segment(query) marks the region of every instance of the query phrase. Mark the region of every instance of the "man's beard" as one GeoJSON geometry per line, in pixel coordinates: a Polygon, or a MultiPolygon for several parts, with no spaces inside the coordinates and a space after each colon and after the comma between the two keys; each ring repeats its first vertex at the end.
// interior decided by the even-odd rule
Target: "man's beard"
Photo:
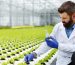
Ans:
{"type": "Polygon", "coordinates": [[[71,20],[67,22],[64,21],[62,22],[64,27],[67,28],[71,27],[73,25],[73,21],[71,20]]]}

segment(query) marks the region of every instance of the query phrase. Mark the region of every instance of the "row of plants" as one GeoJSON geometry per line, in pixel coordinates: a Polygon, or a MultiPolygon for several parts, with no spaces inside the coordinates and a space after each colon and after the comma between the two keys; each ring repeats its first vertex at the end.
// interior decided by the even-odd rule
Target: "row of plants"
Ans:
{"type": "Polygon", "coordinates": [[[52,49],[48,54],[48,55],[43,58],[36,63],[35,65],[47,65],[44,63],[49,61],[47,60],[50,60],[56,52],[58,50],[56,49],[52,49]]]}
{"type": "MultiPolygon", "coordinates": [[[[49,32],[50,33],[51,32],[53,27],[49,26],[47,27],[37,27],[33,28],[35,27],[27,28],[25,28],[21,29],[23,28],[17,29],[0,29],[0,60],[5,61],[1,63],[4,63],[1,65],[12,64],[13,62],[13,65],[15,61],[19,61],[22,57],[22,60],[26,54],[25,52],[26,50],[27,49],[35,47],[38,45],[40,45],[40,43],[44,41],[45,35],[46,34],[45,30],[46,28],[49,32]],[[7,62],[7,59],[11,59],[9,60],[7,62]],[[16,56],[17,55],[19,56],[16,56]]],[[[28,55],[28,52],[27,53],[28,55]]]]}
{"type": "MultiPolygon", "coordinates": [[[[16,50],[10,52],[6,54],[1,54],[0,59],[1,60],[5,60],[7,58],[5,57],[10,58],[13,56],[16,56],[16,54],[19,54],[27,49],[37,45],[40,43],[34,43],[36,44],[33,43],[28,45],[27,45],[26,49],[25,47],[21,48],[19,48],[16,50]]],[[[5,51],[5,50],[4,49],[4,51],[5,51]]]]}
{"type": "MultiPolygon", "coordinates": [[[[2,62],[2,65],[14,64],[15,61],[19,61],[20,59],[24,59],[24,56],[31,53],[32,52],[37,48],[39,47],[39,43],[38,46],[35,46],[33,47],[29,50],[23,53],[18,55],[19,56],[15,56],[9,59],[8,61],[2,62]]],[[[25,64],[26,64],[26,63],[25,62],[25,64]]]]}

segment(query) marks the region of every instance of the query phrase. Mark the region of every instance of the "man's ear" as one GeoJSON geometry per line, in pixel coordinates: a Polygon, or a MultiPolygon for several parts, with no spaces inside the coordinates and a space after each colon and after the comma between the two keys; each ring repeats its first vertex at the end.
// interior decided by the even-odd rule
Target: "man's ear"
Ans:
{"type": "Polygon", "coordinates": [[[72,19],[74,19],[75,21],[75,13],[72,14],[72,19]]]}
{"type": "Polygon", "coordinates": [[[74,24],[75,22],[75,13],[73,13],[72,18],[74,24]]]}

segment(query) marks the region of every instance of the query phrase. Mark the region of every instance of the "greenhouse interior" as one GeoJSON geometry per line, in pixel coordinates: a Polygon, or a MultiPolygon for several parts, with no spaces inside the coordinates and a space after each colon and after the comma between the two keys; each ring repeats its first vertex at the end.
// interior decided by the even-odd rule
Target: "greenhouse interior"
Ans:
{"type": "MultiPolygon", "coordinates": [[[[0,0],[0,65],[56,65],[57,49],[51,48],[50,49],[50,50],[38,57],[34,59],[28,63],[25,62],[25,57],[26,55],[31,53],[33,52],[40,47],[41,43],[45,41],[45,38],[49,36],[53,29],[54,25],[55,25],[60,22],[61,22],[61,19],[58,12],[58,8],[65,2],[68,1],[68,0],[0,0]]],[[[75,2],[75,0],[69,0],[70,1],[75,2]]]]}

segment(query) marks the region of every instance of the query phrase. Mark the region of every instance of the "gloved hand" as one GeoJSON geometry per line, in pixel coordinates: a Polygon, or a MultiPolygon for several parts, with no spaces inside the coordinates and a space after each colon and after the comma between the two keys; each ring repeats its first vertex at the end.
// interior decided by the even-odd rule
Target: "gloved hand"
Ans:
{"type": "Polygon", "coordinates": [[[24,60],[28,65],[30,60],[31,61],[32,61],[34,57],[34,54],[31,53],[31,54],[26,55],[24,59],[24,60]]]}
{"type": "Polygon", "coordinates": [[[48,36],[45,40],[48,46],[54,48],[58,48],[58,44],[57,40],[50,36],[49,38],[48,36]]]}

